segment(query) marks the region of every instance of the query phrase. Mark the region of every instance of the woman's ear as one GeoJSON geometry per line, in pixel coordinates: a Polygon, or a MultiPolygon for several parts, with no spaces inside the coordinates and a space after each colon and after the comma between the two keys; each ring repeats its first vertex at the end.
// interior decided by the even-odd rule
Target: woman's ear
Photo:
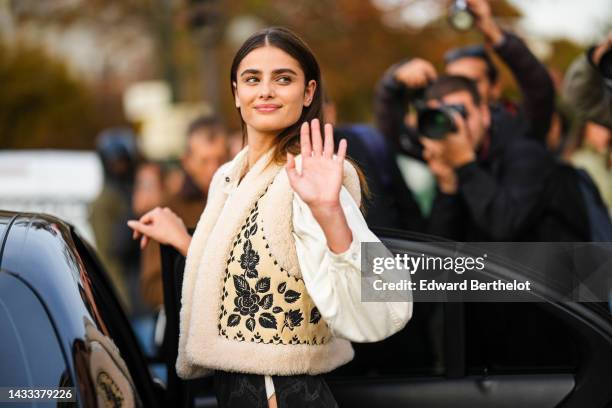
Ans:
{"type": "Polygon", "coordinates": [[[304,102],[304,106],[307,107],[311,104],[314,97],[317,85],[316,81],[314,80],[310,80],[307,84],[305,88],[304,102]]]}
{"type": "Polygon", "coordinates": [[[240,102],[238,96],[237,86],[236,82],[232,82],[232,85],[234,92],[233,92],[235,100],[235,104],[236,108],[240,108],[240,102]]]}

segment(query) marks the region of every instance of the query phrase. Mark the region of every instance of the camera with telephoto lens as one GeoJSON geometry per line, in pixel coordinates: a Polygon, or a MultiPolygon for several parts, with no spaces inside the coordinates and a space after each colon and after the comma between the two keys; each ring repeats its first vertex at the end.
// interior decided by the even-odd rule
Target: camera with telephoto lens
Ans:
{"type": "Polygon", "coordinates": [[[603,79],[606,86],[612,92],[612,48],[609,48],[603,55],[600,60],[598,67],[603,79]]]}
{"type": "Polygon", "coordinates": [[[448,19],[452,27],[459,31],[466,31],[472,28],[475,22],[475,18],[472,12],[469,8],[466,0],[454,0],[450,6],[448,19]]]}
{"type": "Polygon", "coordinates": [[[441,139],[445,138],[447,134],[455,132],[458,130],[457,125],[453,116],[453,112],[458,112],[465,120],[467,117],[467,112],[464,106],[459,104],[450,105],[450,104],[434,108],[424,107],[418,109],[418,130],[421,135],[431,139],[441,139]]]}

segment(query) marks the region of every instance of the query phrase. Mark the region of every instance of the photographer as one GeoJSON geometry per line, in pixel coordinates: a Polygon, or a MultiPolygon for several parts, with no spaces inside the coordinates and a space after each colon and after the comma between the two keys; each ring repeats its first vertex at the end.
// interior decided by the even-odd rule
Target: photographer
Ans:
{"type": "Polygon", "coordinates": [[[607,38],[599,44],[591,48],[572,63],[566,74],[563,96],[567,103],[575,108],[577,114],[585,120],[589,120],[612,129],[612,31],[607,38]]]}
{"type": "Polygon", "coordinates": [[[562,177],[563,167],[558,166],[553,158],[540,144],[526,138],[506,137],[490,131],[491,113],[486,103],[482,100],[474,82],[464,77],[456,76],[442,76],[427,88],[425,94],[429,118],[422,112],[419,116],[419,128],[426,137],[420,138],[424,148],[423,155],[437,179],[439,191],[434,203],[430,218],[429,233],[460,241],[583,241],[588,237],[586,215],[579,190],[572,177],[562,177]]]}
{"type": "MultiPolygon", "coordinates": [[[[448,52],[445,57],[445,70],[447,74],[466,76],[476,82],[481,99],[491,106],[493,128],[509,137],[525,136],[544,143],[554,109],[555,92],[553,83],[545,66],[537,60],[522,40],[516,36],[500,29],[493,19],[487,0],[467,0],[466,4],[474,18],[475,25],[485,38],[486,46],[479,45],[455,49],[448,52]],[[510,68],[520,87],[523,97],[520,106],[500,102],[501,88],[498,71],[488,53],[487,48],[492,49],[503,62],[510,68]]],[[[375,98],[375,112],[377,124],[383,134],[399,151],[414,157],[421,157],[422,148],[415,130],[407,126],[404,121],[407,103],[414,102],[424,87],[438,76],[431,62],[418,58],[394,64],[386,73],[377,86],[375,98]]]]}

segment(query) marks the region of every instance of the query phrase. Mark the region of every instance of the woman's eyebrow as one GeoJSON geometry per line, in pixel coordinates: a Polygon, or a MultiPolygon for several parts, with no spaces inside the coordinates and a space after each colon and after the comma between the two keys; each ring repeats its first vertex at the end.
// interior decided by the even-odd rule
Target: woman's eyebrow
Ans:
{"type": "Polygon", "coordinates": [[[248,74],[258,74],[262,71],[260,71],[256,69],[246,69],[240,74],[240,78],[241,77],[248,74]]]}
{"type": "Polygon", "coordinates": [[[277,69],[273,71],[273,75],[274,73],[275,75],[287,73],[297,76],[297,73],[291,69],[287,68],[280,68],[282,69],[277,69]]]}
{"type": "MultiPolygon", "coordinates": [[[[273,71],[272,72],[273,75],[277,75],[287,73],[297,76],[297,73],[293,70],[289,68],[280,68],[273,71]]],[[[240,74],[240,78],[241,77],[248,74],[254,74],[256,75],[261,73],[261,71],[257,69],[246,69],[240,74]]]]}

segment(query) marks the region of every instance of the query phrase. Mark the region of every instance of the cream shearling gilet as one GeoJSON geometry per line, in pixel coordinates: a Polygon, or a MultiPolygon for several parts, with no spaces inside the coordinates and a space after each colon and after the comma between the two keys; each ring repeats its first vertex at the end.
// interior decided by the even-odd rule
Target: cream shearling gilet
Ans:
{"type": "MultiPolygon", "coordinates": [[[[317,374],[327,372],[351,360],[354,353],[349,341],[334,336],[323,320],[313,325],[314,305],[304,289],[292,233],[292,209],[293,193],[284,166],[270,162],[271,151],[260,158],[235,189],[228,188],[244,173],[247,156],[244,148],[234,160],[224,165],[216,172],[210,187],[207,205],[198,223],[187,255],[181,300],[179,348],[176,369],[181,378],[195,378],[206,374],[212,369],[269,375],[317,374]],[[250,237],[250,245],[258,245],[259,256],[269,257],[268,263],[262,262],[257,272],[249,273],[249,266],[242,262],[244,270],[240,271],[240,257],[250,251],[252,247],[245,247],[245,231],[254,231],[252,217],[256,213],[257,237],[250,237]],[[285,292],[291,287],[278,288],[271,284],[281,282],[290,278],[293,291],[288,298],[285,292]],[[274,340],[269,336],[261,336],[266,328],[275,327],[274,340]],[[264,297],[273,292],[281,302],[269,302],[264,297]],[[273,323],[269,320],[274,311],[278,317],[285,315],[273,323]],[[302,322],[299,328],[291,327],[293,322],[302,322]],[[260,307],[249,310],[254,300],[260,307]],[[302,293],[294,304],[295,292],[302,293]]],[[[359,180],[353,166],[345,161],[343,184],[356,202],[360,202],[359,180]]]]}

